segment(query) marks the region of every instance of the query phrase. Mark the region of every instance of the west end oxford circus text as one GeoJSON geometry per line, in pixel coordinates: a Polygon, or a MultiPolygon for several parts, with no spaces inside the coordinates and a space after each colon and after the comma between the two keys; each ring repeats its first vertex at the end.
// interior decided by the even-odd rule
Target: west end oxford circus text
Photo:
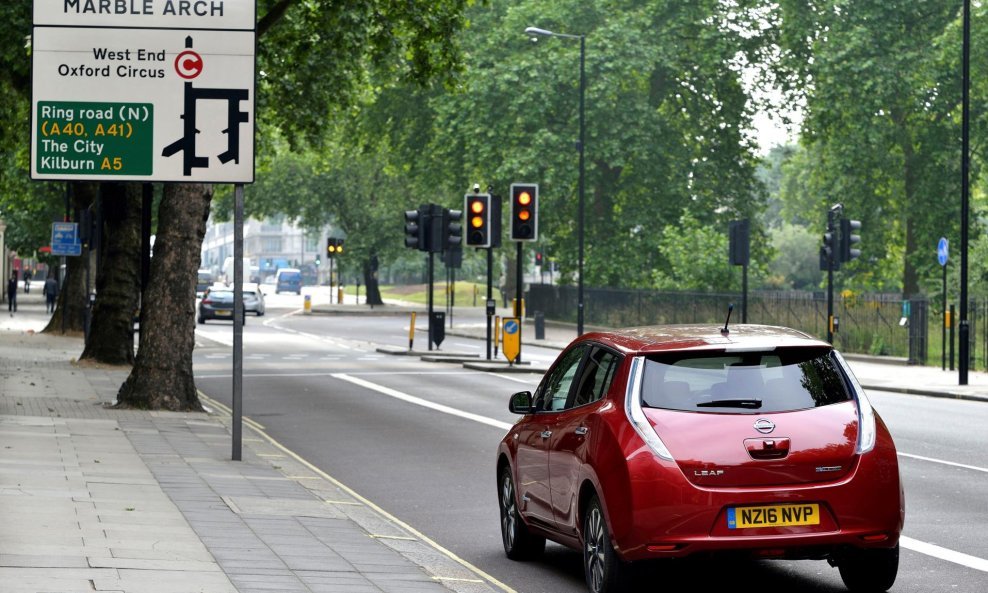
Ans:
{"type": "MultiPolygon", "coordinates": [[[[71,77],[75,76],[82,77],[95,78],[99,77],[108,78],[112,75],[111,66],[96,67],[84,65],[76,66],[72,66],[65,64],[61,64],[58,68],[58,75],[65,77],[71,77]]],[[[124,78],[165,78],[165,70],[161,68],[156,69],[146,68],[137,68],[127,65],[119,65],[115,70],[117,77],[124,78]]]]}
{"type": "Polygon", "coordinates": [[[64,13],[91,14],[146,15],[198,16],[223,17],[224,0],[166,0],[162,3],[155,0],[64,0],[64,13]],[[160,13],[155,11],[156,3],[163,8],[160,13]]]}

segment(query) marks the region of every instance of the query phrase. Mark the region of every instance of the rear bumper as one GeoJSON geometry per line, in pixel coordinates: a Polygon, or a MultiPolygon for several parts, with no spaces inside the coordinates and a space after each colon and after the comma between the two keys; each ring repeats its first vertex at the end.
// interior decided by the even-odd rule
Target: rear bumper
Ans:
{"type": "Polygon", "coordinates": [[[627,497],[606,496],[610,521],[616,549],[625,560],[686,556],[706,552],[747,552],[770,557],[799,558],[822,557],[838,553],[843,548],[887,548],[897,544],[904,520],[904,501],[895,452],[889,441],[860,456],[853,470],[840,480],[809,485],[749,488],[707,488],[693,485],[674,463],[661,461],[651,456],[640,455],[629,461],[631,479],[627,497]],[[728,507],[800,503],[817,503],[822,517],[818,525],[794,527],[764,527],[752,529],[728,529],[726,517],[728,507]]]}

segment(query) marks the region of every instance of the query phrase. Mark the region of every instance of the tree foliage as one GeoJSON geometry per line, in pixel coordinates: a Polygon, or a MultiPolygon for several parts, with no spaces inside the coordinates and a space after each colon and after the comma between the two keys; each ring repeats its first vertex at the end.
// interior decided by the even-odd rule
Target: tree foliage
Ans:
{"type": "MultiPolygon", "coordinates": [[[[935,273],[936,261],[932,255],[938,236],[957,236],[960,206],[959,140],[960,70],[959,3],[946,3],[936,0],[781,0],[772,15],[772,31],[781,45],[780,57],[773,67],[776,80],[794,102],[806,102],[802,136],[806,151],[797,155],[784,184],[790,199],[787,207],[822,230],[828,206],[841,201],[848,216],[863,221],[863,258],[847,267],[852,273],[869,271],[871,288],[894,287],[910,295],[920,290],[921,278],[935,273]],[[894,262],[876,274],[875,263],[894,262]]],[[[981,10],[975,25],[988,25],[981,10]]],[[[983,135],[984,125],[977,122],[974,134],[983,135]]],[[[984,54],[974,62],[984,64],[984,54]]]]}

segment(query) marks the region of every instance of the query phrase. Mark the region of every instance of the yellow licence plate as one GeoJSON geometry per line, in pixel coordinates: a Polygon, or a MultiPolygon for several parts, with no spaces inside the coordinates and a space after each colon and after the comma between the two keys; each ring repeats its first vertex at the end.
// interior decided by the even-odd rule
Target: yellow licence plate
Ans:
{"type": "Polygon", "coordinates": [[[779,505],[748,507],[736,507],[728,508],[727,513],[728,529],[740,528],[775,527],[815,525],[820,524],[819,504],[785,504],[779,505]]]}
{"type": "Polygon", "coordinates": [[[227,316],[231,315],[232,312],[228,310],[216,310],[214,311],[217,316],[227,316]]]}

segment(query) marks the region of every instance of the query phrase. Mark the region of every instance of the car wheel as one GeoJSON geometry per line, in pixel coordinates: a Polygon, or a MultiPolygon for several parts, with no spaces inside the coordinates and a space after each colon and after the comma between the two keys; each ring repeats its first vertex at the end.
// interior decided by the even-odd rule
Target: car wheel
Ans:
{"type": "Polygon", "coordinates": [[[545,538],[532,535],[522,520],[518,509],[516,495],[510,468],[506,466],[502,469],[500,477],[499,500],[502,540],[506,556],[513,560],[530,560],[541,555],[545,547],[545,538]]]}
{"type": "Polygon", "coordinates": [[[205,320],[204,318],[200,316],[197,320],[198,324],[205,324],[205,320]]]}
{"type": "Polygon", "coordinates": [[[599,498],[595,495],[587,506],[583,520],[583,560],[586,582],[591,593],[611,593],[622,590],[628,567],[617,555],[611,543],[610,536],[599,498]]]}
{"type": "Polygon", "coordinates": [[[849,591],[865,593],[878,593],[886,591],[891,588],[896,579],[899,559],[899,544],[893,548],[883,549],[858,549],[850,551],[840,558],[838,566],[842,580],[849,591]]]}

